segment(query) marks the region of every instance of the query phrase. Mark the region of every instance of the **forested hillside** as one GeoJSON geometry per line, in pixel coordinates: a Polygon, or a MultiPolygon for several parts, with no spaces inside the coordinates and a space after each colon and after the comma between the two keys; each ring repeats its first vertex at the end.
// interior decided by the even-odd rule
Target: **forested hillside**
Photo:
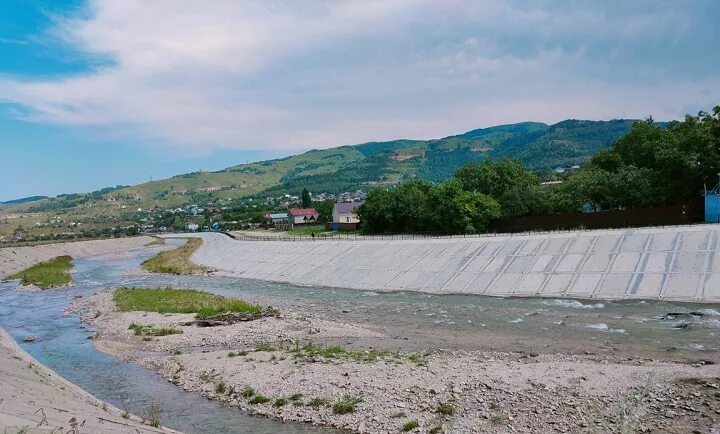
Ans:
{"type": "Polygon", "coordinates": [[[541,176],[551,173],[554,168],[583,164],[600,150],[608,147],[630,129],[633,120],[592,121],[578,120],[567,120],[553,125],[531,122],[497,126],[469,131],[463,134],[430,140],[400,140],[367,143],[322,150],[312,150],[305,153],[284,158],[235,166],[216,172],[194,172],[135,186],[109,188],[86,194],[71,194],[15,205],[11,210],[25,212],[42,212],[89,208],[112,210],[123,209],[122,205],[140,208],[161,208],[240,197],[265,196],[288,193],[297,195],[304,187],[314,193],[328,192],[332,193],[360,189],[366,190],[378,185],[393,185],[412,179],[421,179],[436,182],[448,180],[457,169],[469,163],[482,161],[489,157],[500,158],[515,157],[541,176]]]}

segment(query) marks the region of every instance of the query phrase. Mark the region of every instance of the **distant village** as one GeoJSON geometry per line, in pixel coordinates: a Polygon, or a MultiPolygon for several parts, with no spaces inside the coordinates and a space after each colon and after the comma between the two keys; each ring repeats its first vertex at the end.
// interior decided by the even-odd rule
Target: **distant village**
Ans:
{"type": "MultiPolygon", "coordinates": [[[[314,195],[309,193],[309,203],[304,204],[301,196],[286,194],[279,196],[268,196],[263,199],[251,198],[218,199],[206,204],[190,204],[169,209],[148,211],[145,216],[138,218],[140,233],[163,233],[179,231],[209,231],[251,229],[267,229],[290,230],[294,228],[306,226],[317,226],[319,230],[338,231],[350,231],[359,229],[360,221],[357,214],[357,210],[367,197],[367,192],[358,191],[335,194],[325,192],[314,195]]],[[[138,213],[143,213],[143,209],[138,209],[138,213]]]]}

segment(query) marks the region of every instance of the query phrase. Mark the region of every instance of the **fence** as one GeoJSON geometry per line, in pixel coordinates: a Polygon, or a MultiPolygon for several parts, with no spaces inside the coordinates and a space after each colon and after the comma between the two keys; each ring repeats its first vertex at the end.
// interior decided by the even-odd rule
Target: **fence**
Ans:
{"type": "Polygon", "coordinates": [[[575,232],[581,230],[604,229],[618,229],[634,227],[658,227],[696,224],[704,221],[704,212],[702,200],[688,204],[668,207],[642,208],[623,210],[604,211],[592,213],[556,214],[551,215],[531,216],[497,220],[491,223],[488,233],[480,234],[451,235],[439,234],[389,234],[369,235],[353,233],[340,233],[308,235],[253,235],[224,233],[235,239],[247,241],[309,241],[382,240],[452,239],[475,238],[503,236],[519,236],[542,232],[554,233],[575,232]]]}
{"type": "Polygon", "coordinates": [[[491,224],[490,232],[510,233],[532,231],[545,231],[579,229],[606,229],[636,227],[686,225],[704,221],[704,209],[702,200],[691,203],[676,206],[604,211],[593,213],[582,213],[529,216],[497,220],[491,224]]]}

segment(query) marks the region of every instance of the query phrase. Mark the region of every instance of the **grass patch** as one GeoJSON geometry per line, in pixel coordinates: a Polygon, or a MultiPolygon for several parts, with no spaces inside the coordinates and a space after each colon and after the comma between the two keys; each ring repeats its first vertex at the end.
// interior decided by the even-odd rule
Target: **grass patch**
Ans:
{"type": "Polygon", "coordinates": [[[72,268],[72,260],[71,256],[60,256],[48,261],[39,263],[15,274],[7,277],[6,280],[12,280],[19,279],[22,285],[34,285],[42,289],[46,289],[68,285],[72,282],[70,271],[72,268]]]}
{"type": "Polygon", "coordinates": [[[165,240],[163,238],[153,237],[154,239],[146,244],[145,243],[145,247],[161,246],[166,244],[165,240]]]}
{"type": "Polygon", "coordinates": [[[240,299],[228,298],[200,291],[168,288],[162,289],[121,288],[114,292],[114,299],[119,311],[145,311],[163,313],[196,313],[198,318],[204,318],[228,312],[238,313],[259,314],[262,310],[260,306],[252,304],[240,299]]]}
{"type": "Polygon", "coordinates": [[[490,420],[492,424],[499,425],[504,425],[507,423],[507,419],[504,415],[500,414],[496,414],[496,415],[491,416],[490,420]]]}
{"type": "Polygon", "coordinates": [[[133,331],[135,335],[152,336],[164,336],[176,334],[182,334],[182,331],[176,328],[172,327],[159,327],[157,328],[151,325],[142,325],[133,323],[127,328],[133,331]]]}
{"type": "Polygon", "coordinates": [[[452,416],[454,415],[456,411],[455,406],[449,403],[443,403],[437,408],[438,413],[448,416],[452,416]]]}
{"type": "Polygon", "coordinates": [[[297,394],[293,394],[290,398],[291,401],[296,402],[301,400],[303,396],[303,394],[301,393],[295,393],[297,394]]]}
{"type": "Polygon", "coordinates": [[[232,358],[236,357],[245,356],[248,354],[247,351],[239,351],[237,352],[229,352],[227,355],[228,358],[232,358]]]}
{"type": "Polygon", "coordinates": [[[394,413],[394,414],[390,416],[390,418],[397,419],[402,418],[406,418],[407,416],[405,412],[401,411],[402,412],[394,413]]]}
{"type": "Polygon", "coordinates": [[[419,427],[419,424],[417,420],[413,420],[404,424],[401,428],[402,432],[408,432],[413,430],[419,427]]]}
{"type": "Polygon", "coordinates": [[[202,239],[198,238],[189,238],[187,242],[181,247],[171,250],[162,252],[155,256],[143,262],[142,266],[145,270],[156,273],[163,273],[179,275],[196,273],[206,271],[206,268],[190,262],[190,256],[199,248],[202,243],[202,239]]]}
{"type": "Polygon", "coordinates": [[[334,414],[340,414],[338,415],[353,413],[355,412],[359,403],[362,402],[362,399],[350,396],[344,396],[341,400],[334,403],[332,408],[334,414]]]}
{"type": "Polygon", "coordinates": [[[225,383],[221,381],[222,382],[217,383],[215,388],[215,392],[217,393],[224,394],[227,392],[227,387],[225,383]]]}
{"type": "Polygon", "coordinates": [[[288,350],[295,359],[299,359],[307,361],[320,357],[329,360],[348,360],[358,362],[375,362],[381,360],[396,362],[408,361],[420,365],[426,364],[429,353],[417,354],[419,353],[404,354],[397,352],[375,349],[365,351],[348,349],[338,346],[333,346],[325,347],[313,344],[312,342],[308,342],[301,346],[298,342],[293,347],[288,350]]]}
{"type": "Polygon", "coordinates": [[[254,405],[262,404],[266,403],[270,401],[270,398],[266,397],[262,395],[254,395],[248,402],[249,404],[254,405]]]}
{"type": "Polygon", "coordinates": [[[326,230],[324,226],[320,225],[318,226],[302,226],[293,228],[288,231],[291,235],[300,236],[310,236],[314,233],[316,237],[321,237],[331,235],[333,235],[333,233],[326,230]]]}
{"type": "Polygon", "coordinates": [[[429,434],[437,434],[441,433],[442,429],[440,426],[435,426],[429,430],[429,434]]]}
{"type": "Polygon", "coordinates": [[[308,406],[315,407],[325,407],[330,405],[329,401],[327,399],[319,397],[313,397],[308,404],[308,406]]]}
{"type": "Polygon", "coordinates": [[[256,352],[274,352],[279,350],[275,347],[269,344],[262,344],[260,345],[253,350],[256,352]]]}
{"type": "Polygon", "coordinates": [[[273,406],[278,408],[281,407],[285,406],[288,402],[289,401],[285,398],[279,397],[281,398],[276,398],[273,404],[273,406]]]}
{"type": "Polygon", "coordinates": [[[241,395],[246,398],[250,398],[254,396],[255,395],[255,391],[250,387],[246,387],[241,391],[241,395]]]}

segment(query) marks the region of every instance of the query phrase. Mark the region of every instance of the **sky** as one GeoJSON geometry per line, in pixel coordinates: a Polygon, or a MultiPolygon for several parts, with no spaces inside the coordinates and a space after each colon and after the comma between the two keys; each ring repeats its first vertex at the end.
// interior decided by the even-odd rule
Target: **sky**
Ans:
{"type": "Polygon", "coordinates": [[[677,1],[673,0],[535,0],[303,0],[4,0],[0,2],[0,199],[89,191],[108,186],[132,184],[198,170],[216,170],[236,164],[299,153],[309,149],[400,138],[436,138],[493,125],[531,120],[552,123],[567,119],[653,118],[660,120],[678,119],[720,105],[720,2],[716,0],[677,1]]]}

